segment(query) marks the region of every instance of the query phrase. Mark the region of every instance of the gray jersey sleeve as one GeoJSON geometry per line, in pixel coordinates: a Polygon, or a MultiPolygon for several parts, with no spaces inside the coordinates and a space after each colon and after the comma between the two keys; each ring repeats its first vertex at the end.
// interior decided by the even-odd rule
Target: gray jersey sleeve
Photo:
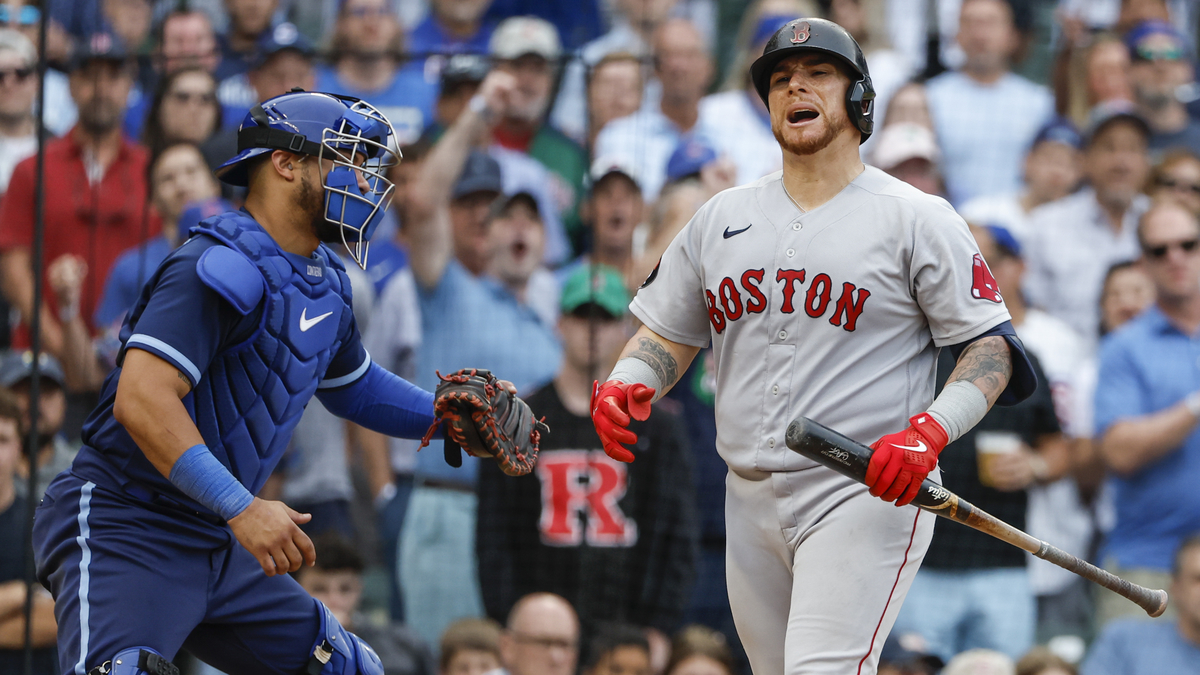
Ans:
{"type": "Polygon", "coordinates": [[[971,339],[1010,318],[995,281],[982,257],[966,223],[941,199],[917,205],[910,276],[914,296],[927,319],[934,342],[938,347],[952,345],[971,339]]]}
{"type": "Polygon", "coordinates": [[[707,217],[711,210],[709,201],[680,232],[667,248],[659,262],[638,291],[630,305],[631,312],[655,333],[677,343],[706,348],[710,341],[710,326],[702,274],[701,236],[707,217]]]}
{"type": "Polygon", "coordinates": [[[422,326],[415,280],[410,268],[406,267],[393,275],[386,285],[376,305],[371,321],[362,338],[363,344],[376,363],[399,376],[414,381],[416,374],[416,350],[420,348],[422,326]]]}

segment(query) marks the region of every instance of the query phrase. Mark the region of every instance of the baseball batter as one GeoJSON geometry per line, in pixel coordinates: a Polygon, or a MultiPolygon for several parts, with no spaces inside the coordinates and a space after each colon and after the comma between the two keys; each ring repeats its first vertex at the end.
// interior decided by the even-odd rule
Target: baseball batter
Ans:
{"type": "Polygon", "coordinates": [[[755,674],[875,673],[881,648],[932,536],[934,516],[906,506],[935,467],[939,451],[980,420],[998,399],[1013,404],[1037,386],[1000,295],[963,220],[945,203],[860,162],[858,145],[871,134],[873,87],[860,48],[841,26],[819,19],[796,19],[777,31],[751,69],[751,77],[770,111],[772,128],[783,152],[783,171],[714,196],[677,236],[630,305],[644,325],[626,347],[608,382],[595,387],[592,420],[612,457],[631,462],[629,418],[645,419],[652,401],[672,386],[700,348],[713,343],[716,363],[717,448],[731,469],[727,477],[728,587],[735,621],[755,674]],[[869,490],[786,449],[786,425],[800,414],[876,448],[866,480],[869,490]],[[934,401],[935,356],[945,346],[957,354],[957,369],[934,401]]]}

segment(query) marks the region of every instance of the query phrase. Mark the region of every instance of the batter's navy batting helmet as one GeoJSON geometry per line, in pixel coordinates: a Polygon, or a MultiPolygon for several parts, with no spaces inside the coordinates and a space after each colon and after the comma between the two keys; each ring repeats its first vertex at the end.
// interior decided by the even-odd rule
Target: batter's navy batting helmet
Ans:
{"type": "Polygon", "coordinates": [[[789,22],[779,29],[767,42],[761,57],[754,61],[750,69],[751,79],[763,102],[767,103],[771,74],[778,62],[788,57],[808,51],[823,52],[834,56],[850,70],[852,81],[847,93],[847,109],[850,120],[861,132],[861,142],[865,142],[873,132],[875,91],[869,74],[866,60],[858,43],[844,28],[830,21],[817,18],[800,18],[789,22]]]}

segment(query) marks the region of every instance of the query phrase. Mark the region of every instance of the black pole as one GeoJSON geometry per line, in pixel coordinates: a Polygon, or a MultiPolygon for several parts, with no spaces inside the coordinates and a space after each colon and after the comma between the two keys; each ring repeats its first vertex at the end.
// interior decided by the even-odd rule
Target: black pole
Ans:
{"type": "Polygon", "coordinates": [[[36,591],[36,574],[32,548],[32,532],[34,512],[39,501],[37,491],[38,430],[40,395],[41,311],[43,300],[44,213],[45,111],[45,78],[47,69],[46,48],[49,3],[43,3],[39,24],[37,117],[35,121],[35,132],[37,136],[37,150],[35,164],[35,193],[32,268],[34,280],[33,310],[28,318],[30,331],[30,346],[33,357],[33,366],[30,380],[29,409],[30,427],[27,431],[26,449],[28,465],[28,475],[26,501],[27,519],[25,531],[25,580],[26,584],[24,640],[24,671],[26,675],[34,674],[32,636],[34,595],[36,591]]]}

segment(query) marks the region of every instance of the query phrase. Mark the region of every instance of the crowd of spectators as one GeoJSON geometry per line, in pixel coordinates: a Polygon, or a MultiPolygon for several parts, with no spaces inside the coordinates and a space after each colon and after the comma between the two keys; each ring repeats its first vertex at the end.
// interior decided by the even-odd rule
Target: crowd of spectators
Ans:
{"type": "MultiPolygon", "coordinates": [[[[313,400],[264,494],[310,514],[318,565],[298,572],[298,581],[378,651],[388,673],[407,675],[551,674],[742,675],[749,673],[725,590],[724,462],[716,455],[712,354],[703,352],[638,432],[633,465],[608,459],[588,419],[592,380],[604,380],[634,326],[626,306],[667,245],[709,196],[781,169],[781,154],[746,70],[773,31],[795,16],[825,16],[845,26],[862,44],[877,92],[875,133],[863,146],[863,161],[952,203],[968,224],[1043,383],[1033,399],[992,413],[940,456],[946,485],[1003,520],[1133,581],[1172,592],[1169,613],[1152,621],[1127,601],[980,533],[942,520],[883,654],[879,673],[1124,675],[1200,673],[1200,260],[1200,87],[1195,72],[1200,2],[1175,0],[0,0],[0,346],[9,348],[0,359],[0,672],[23,672],[25,495],[71,464],[81,424],[119,355],[121,323],[157,267],[200,220],[240,205],[245,193],[216,181],[211,170],[236,152],[236,129],[253,105],[297,87],[365,98],[391,119],[405,160],[390,172],[396,187],[386,221],[375,233],[365,271],[349,264],[358,325],[375,362],[429,390],[438,372],[483,366],[512,381],[549,428],[535,473],[515,479],[470,456],[451,468],[437,440],[426,449],[346,424],[313,400]],[[35,175],[39,130],[46,134],[44,181],[35,175]],[[32,256],[38,214],[44,223],[44,258],[32,256]],[[29,352],[34,313],[39,316],[41,358],[29,352]],[[43,12],[49,18],[43,51],[37,45],[43,12]],[[38,90],[39,50],[50,64],[38,90]]],[[[35,588],[31,615],[36,674],[55,672],[53,601],[35,588]]],[[[185,672],[214,672],[180,655],[185,672]]],[[[938,375],[943,382],[954,363],[943,353],[938,375]]]]}

